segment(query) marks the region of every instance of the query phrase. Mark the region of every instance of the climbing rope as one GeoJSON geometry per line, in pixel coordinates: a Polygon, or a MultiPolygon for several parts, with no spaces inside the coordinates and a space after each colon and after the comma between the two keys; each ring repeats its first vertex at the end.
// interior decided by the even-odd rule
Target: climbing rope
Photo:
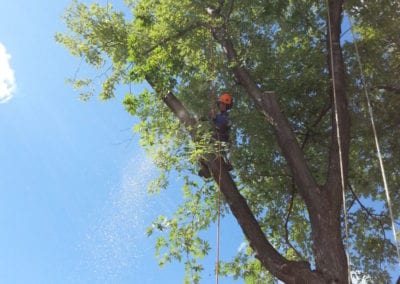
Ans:
{"type": "MultiPolygon", "coordinates": [[[[219,262],[220,242],[220,226],[221,206],[221,189],[220,191],[221,183],[222,163],[222,157],[220,157],[219,162],[219,169],[218,188],[217,208],[217,230],[216,249],[216,269],[215,267],[216,273],[216,284],[218,284],[219,276],[219,262]]],[[[219,145],[219,149],[220,151],[220,147],[219,145]]]]}
{"type": "MultiPolygon", "coordinates": [[[[220,156],[219,161],[219,173],[218,182],[217,205],[217,221],[216,244],[216,248],[215,271],[215,283],[218,284],[219,282],[219,266],[220,244],[220,234],[221,200],[221,190],[220,192],[221,184],[222,163],[222,159],[220,156]]],[[[210,40],[209,49],[211,61],[211,67],[212,72],[211,77],[212,77],[211,88],[211,107],[214,108],[216,101],[215,75],[214,51],[213,48],[213,39],[212,30],[210,30],[210,40]]],[[[222,144],[218,143],[218,156],[221,152],[221,145],[222,144]]]]}
{"type": "MultiPolygon", "coordinates": [[[[221,184],[222,162],[222,157],[219,157],[219,168],[218,183],[217,204],[217,225],[216,246],[216,250],[215,271],[215,283],[218,284],[219,282],[219,263],[220,241],[220,227],[221,205],[221,184]]],[[[215,106],[215,97],[216,95],[214,83],[212,83],[212,87],[211,91],[212,101],[215,106]]],[[[221,143],[218,143],[218,153],[217,155],[219,156],[221,152],[221,143]]]]}
{"type": "Polygon", "coordinates": [[[332,44],[333,44],[332,37],[331,24],[330,9],[328,0],[326,0],[327,8],[328,28],[329,40],[330,64],[332,79],[332,83],[334,103],[334,110],[336,126],[337,138],[339,156],[340,172],[341,180],[342,198],[344,217],[345,233],[345,237],[346,255],[348,266],[348,283],[351,283],[351,262],[349,250],[349,229],[347,211],[345,192],[345,188],[346,188],[345,184],[344,175],[343,160],[342,147],[340,135],[339,119],[338,110],[337,97],[335,79],[333,51],[332,44]]]}
{"type": "Polygon", "coordinates": [[[366,85],[366,82],[363,70],[357,42],[354,34],[352,21],[350,15],[348,15],[349,23],[355,49],[360,73],[361,77],[361,83],[363,87],[370,119],[373,133],[378,158],[383,182],[383,185],[385,192],[389,214],[391,219],[393,235],[394,240],[399,264],[400,266],[400,253],[398,241],[396,232],[394,215],[393,214],[391,200],[387,183],[386,177],[380,146],[376,129],[375,122],[368,89],[366,85]]]}

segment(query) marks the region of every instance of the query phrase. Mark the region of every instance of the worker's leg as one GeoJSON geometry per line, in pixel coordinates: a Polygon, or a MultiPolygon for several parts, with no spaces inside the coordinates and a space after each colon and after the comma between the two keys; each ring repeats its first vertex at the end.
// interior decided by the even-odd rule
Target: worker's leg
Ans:
{"type": "Polygon", "coordinates": [[[200,162],[200,169],[198,173],[198,174],[200,177],[209,178],[211,177],[211,174],[209,170],[207,165],[203,162],[200,162]]]}

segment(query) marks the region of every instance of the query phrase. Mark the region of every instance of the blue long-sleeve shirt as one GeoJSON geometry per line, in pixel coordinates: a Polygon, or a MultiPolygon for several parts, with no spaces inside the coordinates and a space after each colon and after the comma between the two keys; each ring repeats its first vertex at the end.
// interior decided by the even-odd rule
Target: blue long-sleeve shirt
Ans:
{"type": "Polygon", "coordinates": [[[222,112],[217,114],[213,120],[214,125],[215,125],[217,137],[216,137],[219,141],[228,142],[229,140],[229,135],[231,124],[231,122],[229,118],[228,112],[222,112]]]}

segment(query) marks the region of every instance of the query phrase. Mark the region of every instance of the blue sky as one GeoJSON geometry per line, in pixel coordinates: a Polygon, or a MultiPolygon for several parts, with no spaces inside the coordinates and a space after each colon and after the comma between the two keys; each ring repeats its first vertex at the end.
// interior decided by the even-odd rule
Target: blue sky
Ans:
{"type": "MultiPolygon", "coordinates": [[[[124,111],[121,100],[128,88],[121,87],[117,99],[105,103],[96,98],[84,103],[78,99],[78,94],[64,81],[73,76],[79,65],[79,59],[71,57],[66,49],[54,42],[55,32],[65,30],[61,17],[70,0],[44,1],[3,1],[0,11],[0,184],[0,225],[2,229],[0,236],[0,283],[182,283],[184,265],[176,264],[168,265],[160,271],[154,256],[153,241],[145,236],[145,228],[156,215],[172,213],[181,192],[173,188],[162,196],[150,198],[146,193],[146,184],[158,173],[138,145],[138,137],[130,130],[136,120],[124,111]]],[[[223,221],[221,238],[224,242],[224,231],[229,230],[229,237],[221,251],[221,255],[232,253],[241,245],[241,233],[234,220],[223,221]],[[238,239],[231,239],[232,234],[238,235],[238,239]]],[[[204,283],[214,282],[213,268],[215,256],[211,255],[205,262],[210,264],[204,274],[204,283]]],[[[210,231],[210,238],[212,243],[216,232],[210,231]]],[[[221,279],[220,284],[233,282],[221,279]]]]}
{"type": "MultiPolygon", "coordinates": [[[[157,175],[157,171],[138,145],[138,138],[131,130],[136,120],[125,112],[121,102],[123,95],[130,88],[122,86],[116,99],[104,103],[95,97],[85,104],[79,100],[78,94],[64,81],[74,75],[81,61],[69,55],[68,51],[53,41],[56,32],[65,30],[61,17],[71,0],[43,1],[14,0],[3,2],[0,11],[0,225],[0,283],[182,283],[184,267],[180,264],[171,264],[160,270],[154,257],[153,240],[145,237],[145,229],[157,214],[171,214],[180,198],[179,181],[175,181],[167,192],[157,197],[149,197],[146,193],[146,184],[157,175]]],[[[235,221],[229,218],[222,221],[221,234],[221,259],[234,254],[242,242],[242,234],[235,221]]],[[[213,253],[203,262],[207,264],[202,283],[214,283],[213,271],[215,255],[213,253]]],[[[214,227],[206,235],[214,245],[216,231],[214,227]]],[[[232,279],[220,279],[220,283],[233,283],[232,279]]]]}

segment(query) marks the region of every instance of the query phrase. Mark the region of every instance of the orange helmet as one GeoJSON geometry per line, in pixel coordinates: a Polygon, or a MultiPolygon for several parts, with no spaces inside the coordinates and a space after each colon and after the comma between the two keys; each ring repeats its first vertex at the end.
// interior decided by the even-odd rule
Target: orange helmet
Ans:
{"type": "Polygon", "coordinates": [[[231,106],[233,102],[232,96],[231,95],[227,93],[223,93],[218,99],[218,102],[223,103],[227,105],[231,106]]]}

